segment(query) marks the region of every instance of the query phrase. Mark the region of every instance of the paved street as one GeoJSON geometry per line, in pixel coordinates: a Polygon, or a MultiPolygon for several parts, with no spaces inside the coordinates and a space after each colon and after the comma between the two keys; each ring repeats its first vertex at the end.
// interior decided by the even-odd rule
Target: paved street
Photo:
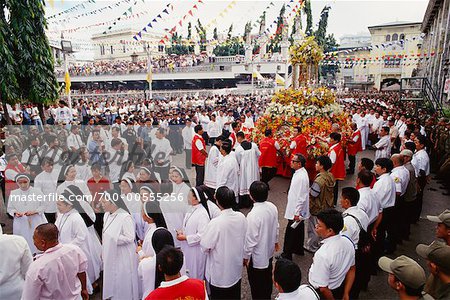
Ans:
{"type": "MultiPolygon", "coordinates": [[[[418,243],[429,243],[434,239],[435,224],[426,219],[426,214],[437,214],[450,207],[450,197],[442,195],[443,190],[439,190],[439,184],[432,180],[425,193],[423,210],[421,220],[417,224],[412,226],[412,232],[410,241],[406,242],[399,246],[394,256],[405,254],[417,260],[426,270],[426,263],[418,258],[414,250],[418,243]],[[431,188],[437,191],[428,190],[431,188]]],[[[287,221],[283,218],[287,199],[287,191],[289,184],[289,180],[285,178],[277,177],[271,181],[271,188],[269,196],[269,201],[273,202],[278,208],[279,212],[280,228],[280,245],[283,245],[284,233],[287,221]]],[[[396,299],[394,292],[387,286],[387,275],[381,272],[376,276],[372,277],[367,291],[361,293],[360,299],[396,299]]],[[[302,271],[302,282],[306,282],[309,268],[312,262],[312,254],[307,253],[302,257],[294,255],[294,261],[299,264],[302,271]]],[[[251,299],[250,294],[250,290],[245,269],[243,270],[242,299],[251,299]]],[[[9,234],[12,230],[12,223],[2,211],[0,218],[1,222],[6,222],[7,226],[4,230],[9,234]]],[[[354,186],[356,175],[348,177],[344,182],[340,184],[341,188],[345,186],[354,186]]],[[[173,160],[176,164],[184,161],[184,157],[179,155],[173,160]]],[[[366,151],[362,154],[366,157],[373,158],[373,151],[366,151]]],[[[91,299],[101,299],[101,295],[97,294],[91,299]]],[[[274,287],[273,298],[277,295],[274,287]]],[[[191,171],[189,175],[194,175],[192,169],[191,171]]],[[[249,210],[242,210],[246,214],[249,210]]]]}

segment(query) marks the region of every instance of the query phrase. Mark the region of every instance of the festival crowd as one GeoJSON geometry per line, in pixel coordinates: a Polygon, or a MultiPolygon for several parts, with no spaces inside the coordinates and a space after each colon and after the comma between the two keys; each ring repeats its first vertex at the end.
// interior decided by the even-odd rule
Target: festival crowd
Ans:
{"type": "Polygon", "coordinates": [[[38,109],[28,105],[10,107],[9,114],[15,125],[3,128],[6,136],[0,160],[6,211],[13,220],[13,235],[0,234],[2,254],[0,280],[1,299],[85,299],[101,290],[103,299],[241,299],[242,268],[246,268],[252,299],[271,299],[274,286],[277,291],[277,299],[358,299],[361,291],[370,288],[370,278],[381,270],[389,273],[388,285],[403,299],[449,299],[450,292],[450,210],[426,217],[436,224],[436,241],[429,245],[418,244],[416,253],[428,261],[428,279],[425,270],[414,260],[404,255],[391,259],[386,256],[395,252],[398,244],[414,233],[411,224],[418,223],[432,171],[448,191],[448,177],[450,173],[450,122],[419,108],[413,103],[399,102],[398,93],[348,92],[339,96],[339,101],[348,113],[348,122],[354,131],[346,141],[337,123],[329,134],[329,152],[313,159],[313,168],[305,168],[310,160],[306,139],[301,127],[295,128],[288,151],[280,148],[276,133],[266,129],[263,140],[253,141],[250,136],[271,97],[226,95],[201,98],[174,98],[167,100],[145,101],[138,96],[102,96],[89,101],[75,100],[71,110],[64,101],[43,111],[47,122],[42,122],[38,109]],[[281,244],[278,208],[268,200],[272,180],[277,174],[279,156],[287,152],[292,170],[284,217],[288,224],[281,244]],[[292,257],[304,256],[306,251],[314,254],[313,261],[307,274],[303,274],[292,257]],[[349,174],[357,174],[351,186],[342,186],[342,182],[349,174]],[[375,151],[375,160],[360,156],[365,149],[375,151]]]}

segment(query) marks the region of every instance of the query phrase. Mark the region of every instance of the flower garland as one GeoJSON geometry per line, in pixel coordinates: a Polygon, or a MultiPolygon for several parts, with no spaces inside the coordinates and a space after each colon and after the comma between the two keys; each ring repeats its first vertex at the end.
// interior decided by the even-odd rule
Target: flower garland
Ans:
{"type": "Polygon", "coordinates": [[[290,49],[291,61],[292,65],[318,65],[321,60],[323,59],[324,55],[322,50],[315,40],[315,39],[312,35],[304,40],[301,44],[292,45],[290,49]]]}
{"type": "Polygon", "coordinates": [[[275,93],[272,99],[272,103],[277,103],[285,105],[293,104],[323,107],[326,105],[335,103],[336,97],[334,93],[330,90],[326,88],[322,87],[314,89],[307,87],[303,87],[297,90],[291,89],[284,89],[279,91],[275,93]]]}

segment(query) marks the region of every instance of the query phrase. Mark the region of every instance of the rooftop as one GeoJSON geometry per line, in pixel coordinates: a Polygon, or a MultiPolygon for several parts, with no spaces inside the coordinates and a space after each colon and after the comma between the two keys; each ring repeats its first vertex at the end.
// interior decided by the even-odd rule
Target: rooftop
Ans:
{"type": "Polygon", "coordinates": [[[408,25],[412,26],[416,25],[420,25],[423,23],[421,22],[420,22],[402,21],[394,21],[396,22],[392,22],[376,25],[367,27],[370,29],[371,28],[388,27],[404,26],[408,26],[408,25]]]}

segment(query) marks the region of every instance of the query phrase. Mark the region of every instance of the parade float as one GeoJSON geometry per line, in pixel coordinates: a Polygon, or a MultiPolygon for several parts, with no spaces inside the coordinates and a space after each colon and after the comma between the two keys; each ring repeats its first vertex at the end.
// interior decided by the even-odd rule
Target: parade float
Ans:
{"type": "Polygon", "coordinates": [[[293,132],[295,127],[300,127],[307,141],[307,168],[311,178],[315,176],[315,158],[328,153],[329,146],[326,140],[331,132],[333,124],[339,124],[339,132],[342,136],[342,143],[344,144],[351,131],[347,116],[340,105],[336,101],[336,97],[333,91],[324,87],[318,87],[318,66],[323,57],[323,52],[319,45],[315,42],[314,37],[308,37],[298,44],[291,47],[290,51],[291,63],[293,67],[292,88],[281,90],[275,93],[271,102],[267,107],[263,116],[259,118],[252,133],[253,141],[259,141],[264,137],[264,133],[267,129],[271,129],[281,148],[278,154],[278,174],[287,177],[291,177],[290,160],[291,155],[290,144],[294,137],[293,132]]]}

